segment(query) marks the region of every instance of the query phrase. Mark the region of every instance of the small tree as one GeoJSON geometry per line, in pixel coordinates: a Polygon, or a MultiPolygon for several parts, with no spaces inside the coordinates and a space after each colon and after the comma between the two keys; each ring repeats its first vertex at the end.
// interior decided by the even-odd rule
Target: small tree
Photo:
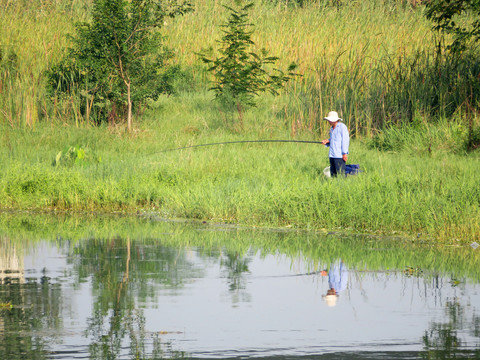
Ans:
{"type": "Polygon", "coordinates": [[[426,7],[425,16],[435,23],[434,29],[438,31],[443,31],[453,35],[453,42],[449,47],[455,52],[459,52],[465,49],[468,43],[472,40],[477,43],[480,39],[480,0],[431,0],[426,2],[426,7]]]}
{"type": "Polygon", "coordinates": [[[200,54],[202,61],[209,65],[208,70],[214,73],[215,80],[211,88],[215,93],[216,99],[221,100],[223,104],[235,105],[241,121],[243,107],[256,105],[254,98],[263,92],[267,91],[276,95],[286,82],[296,75],[292,72],[297,66],[292,63],[287,70],[287,74],[281,70],[275,69],[271,72],[266,69],[267,65],[275,64],[279,58],[273,56],[269,56],[264,48],[259,55],[250,49],[254,44],[251,38],[253,31],[248,29],[253,25],[248,23],[248,10],[253,7],[253,3],[249,3],[236,9],[227,6],[223,6],[230,11],[228,21],[222,25],[224,35],[221,40],[220,56],[214,59],[210,59],[204,54],[200,54]]]}
{"type": "Polygon", "coordinates": [[[71,92],[76,89],[86,99],[85,106],[87,117],[94,105],[101,107],[108,101],[114,104],[111,113],[120,107],[125,107],[128,131],[132,129],[132,108],[135,103],[151,98],[156,99],[160,93],[170,90],[168,82],[169,74],[165,69],[169,53],[162,45],[162,39],[158,30],[163,24],[165,17],[181,14],[190,9],[190,5],[186,3],[179,4],[174,0],[168,2],[157,0],[94,0],[91,21],[76,25],[76,35],[73,39],[73,46],[64,60],[50,71],[49,76],[51,87],[62,92],[71,92]]]}

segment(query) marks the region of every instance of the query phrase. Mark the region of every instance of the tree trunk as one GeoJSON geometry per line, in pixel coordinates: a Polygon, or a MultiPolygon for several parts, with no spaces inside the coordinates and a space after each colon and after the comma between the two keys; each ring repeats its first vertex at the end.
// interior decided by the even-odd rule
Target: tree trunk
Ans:
{"type": "Polygon", "coordinates": [[[240,122],[240,130],[242,131],[244,130],[243,117],[243,111],[242,106],[240,101],[237,101],[237,104],[236,104],[240,122]]]}
{"type": "Polygon", "coordinates": [[[127,256],[125,270],[123,277],[118,289],[117,296],[117,311],[118,309],[121,298],[122,293],[124,289],[124,284],[125,286],[129,279],[129,265],[131,257],[130,240],[129,236],[127,239],[127,256]]]}
{"type": "Polygon", "coordinates": [[[126,82],[127,90],[127,109],[128,107],[127,114],[127,126],[128,132],[131,132],[132,128],[132,109],[131,90],[131,82],[129,81],[130,82],[126,82]]]}

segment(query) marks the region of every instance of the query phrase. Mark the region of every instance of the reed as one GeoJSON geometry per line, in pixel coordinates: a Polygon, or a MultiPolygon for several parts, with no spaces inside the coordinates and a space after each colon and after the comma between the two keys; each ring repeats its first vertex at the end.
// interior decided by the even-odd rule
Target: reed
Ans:
{"type": "MultiPolygon", "coordinates": [[[[0,98],[0,123],[7,123],[13,127],[34,126],[39,120],[52,121],[55,113],[55,104],[51,104],[46,93],[44,72],[62,57],[69,43],[67,35],[73,31],[73,23],[84,19],[91,0],[48,0],[36,2],[1,0],[0,5],[0,39],[0,98]]],[[[62,122],[70,122],[73,117],[67,116],[62,122]]]]}
{"type": "MultiPolygon", "coordinates": [[[[276,125],[287,129],[294,135],[300,132],[314,133],[325,132],[318,120],[325,113],[334,108],[341,113],[356,136],[372,136],[383,128],[408,124],[418,115],[430,122],[452,117],[473,122],[472,132],[479,126],[475,112],[480,92],[477,77],[480,68],[476,49],[459,60],[447,53],[439,53],[436,45],[440,42],[430,30],[431,24],[424,19],[421,6],[413,6],[407,1],[352,1],[339,6],[329,1],[310,1],[296,7],[294,2],[257,1],[251,15],[251,21],[255,25],[254,40],[258,49],[265,48],[270,54],[279,56],[282,68],[295,60],[303,77],[292,81],[275,106],[279,108],[276,125]]],[[[0,69],[1,112],[0,122],[16,126],[34,126],[38,121],[89,127],[91,114],[83,113],[78,98],[50,100],[45,91],[44,71],[62,57],[68,44],[67,34],[73,31],[73,23],[88,16],[92,0],[68,0],[44,1],[33,4],[1,0],[0,5],[4,10],[0,15],[2,23],[9,25],[0,29],[3,55],[13,54],[17,59],[14,65],[3,65],[0,69]]],[[[221,34],[221,26],[228,13],[222,5],[231,5],[232,0],[219,1],[195,0],[195,12],[167,20],[163,29],[166,43],[176,54],[173,61],[180,64],[189,78],[189,89],[204,89],[210,79],[196,54],[201,51],[216,52],[221,34]]]]}
{"type": "MultiPolygon", "coordinates": [[[[431,122],[466,110],[465,101],[477,104],[475,76],[478,62],[467,57],[458,63],[450,54],[438,54],[437,45],[439,41],[430,30],[430,25],[423,17],[421,8],[411,7],[405,2],[351,2],[339,8],[320,1],[310,2],[302,7],[274,6],[269,2],[260,2],[252,15],[252,21],[255,25],[254,40],[259,48],[265,48],[275,55],[279,55],[285,67],[292,60],[299,64],[299,71],[304,77],[290,84],[286,92],[285,100],[281,103],[284,109],[284,121],[294,134],[300,131],[319,131],[318,119],[330,109],[334,108],[343,114],[354,134],[371,136],[375,131],[391,125],[409,123],[418,112],[426,116],[431,122]]],[[[196,66],[195,48],[216,49],[215,39],[219,39],[222,9],[218,2],[197,1],[196,13],[176,19],[167,25],[170,44],[177,52],[177,59],[188,66],[196,66]],[[214,22],[207,24],[212,17],[214,22]],[[208,21],[203,20],[206,14],[208,21]]]]}

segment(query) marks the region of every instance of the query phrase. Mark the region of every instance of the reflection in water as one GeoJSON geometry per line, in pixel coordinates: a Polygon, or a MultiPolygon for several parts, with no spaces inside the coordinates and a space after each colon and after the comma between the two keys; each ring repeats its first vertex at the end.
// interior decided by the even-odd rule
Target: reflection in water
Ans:
{"type": "Polygon", "coordinates": [[[88,327],[86,332],[92,339],[90,346],[90,356],[94,359],[116,359],[120,354],[124,337],[128,337],[130,341],[131,353],[135,358],[139,358],[143,357],[140,344],[144,343],[145,333],[143,312],[137,311],[134,299],[128,289],[131,254],[131,243],[129,238],[126,242],[126,249],[117,247],[110,248],[109,256],[116,256],[119,260],[116,269],[119,273],[123,272],[121,279],[116,279],[118,275],[111,271],[108,266],[109,262],[105,262],[105,257],[97,258],[97,268],[105,270],[96,272],[93,276],[98,278],[95,282],[103,285],[100,290],[100,298],[105,299],[108,301],[96,303],[100,307],[95,309],[93,316],[89,320],[88,327]],[[124,262],[124,268],[122,269],[122,262],[124,262]],[[117,275],[112,278],[112,274],[117,275]]]}
{"type": "Polygon", "coordinates": [[[329,287],[326,294],[324,298],[328,306],[335,306],[340,293],[346,289],[348,281],[348,269],[346,264],[340,259],[339,259],[332,263],[328,272],[325,270],[321,272],[321,276],[328,276],[328,281],[329,287]]]}
{"type": "Polygon", "coordinates": [[[0,359],[43,359],[50,332],[60,332],[62,328],[62,290],[60,284],[51,281],[47,274],[46,269],[41,269],[37,278],[24,277],[23,260],[23,253],[20,253],[14,244],[8,244],[8,239],[3,238],[1,256],[2,260],[3,274],[0,284],[0,303],[9,305],[0,308],[0,359]],[[7,268],[12,265],[12,269],[7,268]]]}
{"type": "Polygon", "coordinates": [[[459,358],[463,355],[470,356],[475,355],[476,360],[480,358],[480,315],[474,314],[469,318],[465,307],[460,304],[457,298],[449,298],[446,302],[445,310],[446,318],[443,322],[432,322],[429,329],[425,331],[423,339],[424,345],[426,352],[422,354],[422,359],[450,359],[459,358]],[[466,352],[463,350],[464,346],[461,333],[469,332],[472,337],[478,339],[475,352],[466,352]]]}
{"type": "Polygon", "coordinates": [[[458,357],[478,357],[480,349],[480,286],[467,278],[447,277],[427,271],[411,271],[389,268],[370,270],[368,264],[360,266],[348,262],[349,254],[335,259],[282,255],[256,251],[239,251],[226,248],[208,248],[165,245],[161,239],[141,240],[114,237],[108,240],[84,240],[74,245],[67,242],[38,242],[23,248],[4,238],[2,244],[2,274],[9,274],[13,268],[16,272],[12,277],[3,276],[0,286],[0,303],[12,303],[12,308],[0,308],[0,359],[70,359],[79,358],[102,359],[142,359],[191,357],[204,358],[252,358],[256,357],[313,358],[340,358],[353,354],[358,358],[407,358],[442,359],[458,357]]]}
{"type": "Polygon", "coordinates": [[[144,301],[149,296],[155,297],[155,283],[181,284],[182,279],[175,270],[177,261],[182,262],[183,253],[179,254],[175,250],[158,247],[145,248],[141,246],[132,246],[131,240],[113,239],[106,243],[99,242],[95,244],[88,242],[77,247],[76,254],[80,256],[81,261],[76,267],[75,273],[82,274],[81,281],[87,277],[91,277],[96,299],[93,314],[88,320],[86,334],[91,340],[89,347],[90,359],[118,359],[124,352],[125,344],[129,344],[129,354],[132,359],[147,359],[152,353],[153,359],[161,356],[180,357],[181,352],[175,352],[167,345],[163,347],[157,336],[151,342],[153,349],[147,349],[147,345],[144,312],[138,305],[139,298],[144,301]]]}
{"type": "Polygon", "coordinates": [[[14,281],[17,282],[24,282],[24,272],[23,257],[18,252],[15,244],[11,243],[8,238],[4,237],[0,237],[0,249],[3,251],[0,251],[0,285],[7,281],[10,282],[14,281]]]}
{"type": "Polygon", "coordinates": [[[232,297],[232,301],[235,305],[240,302],[247,302],[252,299],[246,290],[247,277],[245,276],[249,271],[248,265],[249,267],[250,258],[246,256],[242,256],[237,252],[226,251],[222,257],[220,263],[225,269],[226,276],[228,280],[228,288],[232,297]]]}

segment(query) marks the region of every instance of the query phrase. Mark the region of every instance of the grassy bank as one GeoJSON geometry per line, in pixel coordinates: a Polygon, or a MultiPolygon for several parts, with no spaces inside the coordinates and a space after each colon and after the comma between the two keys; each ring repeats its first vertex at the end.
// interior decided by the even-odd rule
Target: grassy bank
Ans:
{"type": "Polygon", "coordinates": [[[326,147],[315,144],[232,144],[165,152],[161,150],[188,145],[225,141],[279,138],[289,138],[288,131],[266,127],[269,117],[262,116],[262,110],[249,112],[247,118],[257,116],[261,121],[247,120],[251,127],[247,134],[237,134],[212,125],[215,111],[204,111],[212,106],[210,102],[190,98],[187,93],[184,98],[164,98],[152,112],[146,115],[144,126],[131,136],[107,127],[86,128],[38,126],[33,130],[15,130],[5,127],[0,138],[2,144],[0,158],[3,168],[0,178],[0,206],[5,209],[58,210],[88,212],[153,212],[167,218],[188,218],[248,225],[334,230],[339,229],[360,232],[399,233],[447,243],[475,241],[480,237],[480,180],[478,151],[467,156],[457,145],[465,135],[457,123],[448,123],[440,127],[423,124],[423,131],[385,132],[382,144],[394,146],[398,151],[378,151],[374,141],[357,139],[352,141],[349,163],[360,163],[363,172],[358,176],[335,180],[324,178],[322,171],[328,164],[326,147]]]}

